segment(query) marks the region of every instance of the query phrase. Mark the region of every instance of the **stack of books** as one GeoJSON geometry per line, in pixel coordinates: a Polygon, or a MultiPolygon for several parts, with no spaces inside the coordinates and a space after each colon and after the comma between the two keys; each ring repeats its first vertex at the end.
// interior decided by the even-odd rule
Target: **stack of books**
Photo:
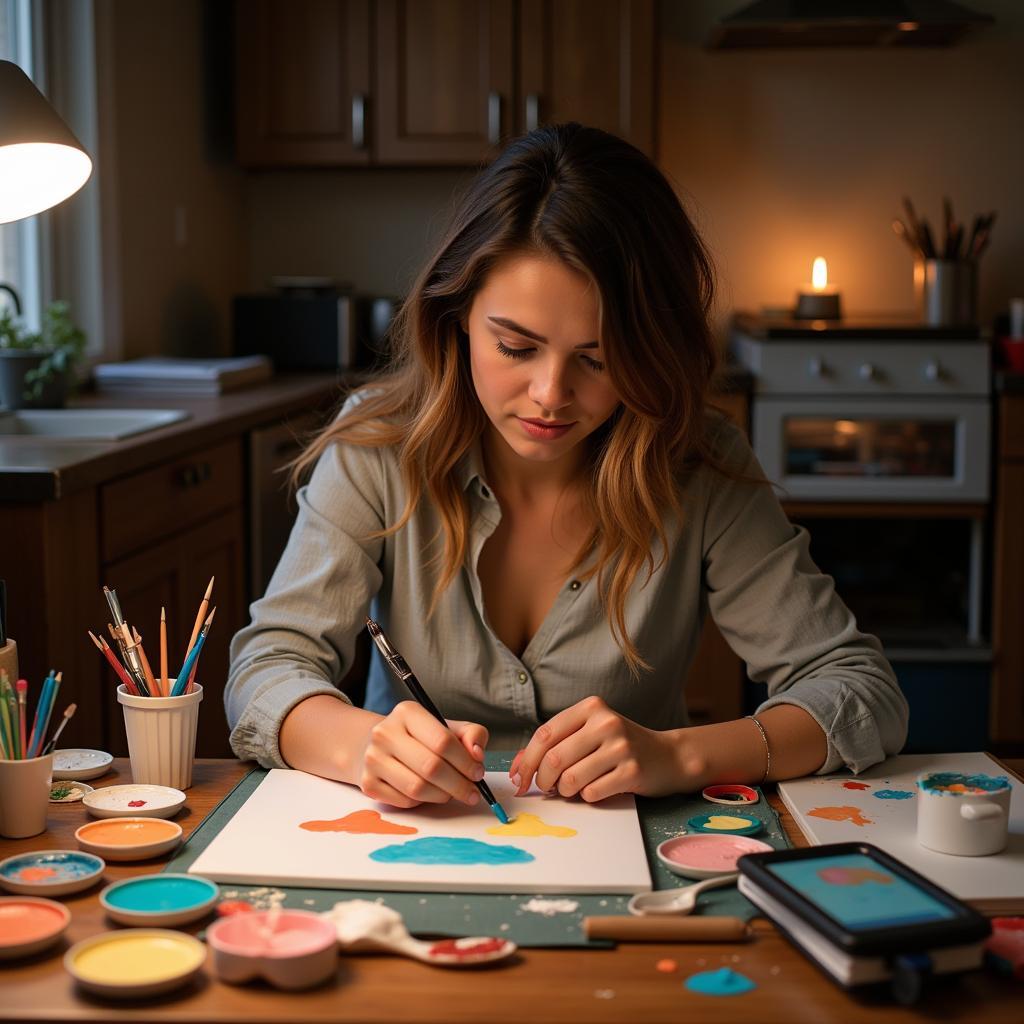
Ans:
{"type": "Polygon", "coordinates": [[[273,368],[271,360],[265,356],[255,355],[243,357],[198,359],[166,357],[151,357],[117,363],[98,364],[94,369],[97,390],[102,392],[213,395],[249,386],[272,377],[273,368]]]}

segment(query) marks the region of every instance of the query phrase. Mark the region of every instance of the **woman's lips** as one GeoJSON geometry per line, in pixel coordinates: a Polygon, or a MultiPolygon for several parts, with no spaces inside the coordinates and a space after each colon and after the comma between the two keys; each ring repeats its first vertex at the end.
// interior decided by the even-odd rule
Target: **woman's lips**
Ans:
{"type": "Polygon", "coordinates": [[[517,417],[525,432],[532,438],[542,440],[555,440],[565,435],[574,426],[576,422],[547,424],[543,421],[531,420],[517,417]]]}

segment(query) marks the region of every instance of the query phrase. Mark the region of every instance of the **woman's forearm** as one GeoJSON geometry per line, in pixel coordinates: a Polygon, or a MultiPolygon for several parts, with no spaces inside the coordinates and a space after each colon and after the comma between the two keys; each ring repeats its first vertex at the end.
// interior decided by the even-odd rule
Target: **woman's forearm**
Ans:
{"type": "MultiPolygon", "coordinates": [[[[687,791],[698,790],[709,784],[731,782],[759,783],[764,778],[767,761],[765,741],[754,722],[746,718],[681,730],[681,771],[687,791]]],[[[771,753],[769,780],[787,779],[815,773],[824,763],[827,755],[826,735],[810,714],[797,705],[774,705],[757,716],[765,732],[771,753]]]]}
{"type": "Polygon", "coordinates": [[[295,706],[282,723],[279,735],[279,746],[282,757],[289,766],[322,777],[359,785],[362,769],[362,756],[371,728],[382,719],[380,715],[361,709],[328,695],[322,694],[305,699],[295,706]]]}

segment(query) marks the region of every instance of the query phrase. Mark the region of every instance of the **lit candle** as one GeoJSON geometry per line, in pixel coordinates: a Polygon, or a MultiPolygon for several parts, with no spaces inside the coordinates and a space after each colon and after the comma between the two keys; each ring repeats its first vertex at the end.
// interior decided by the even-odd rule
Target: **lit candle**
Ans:
{"type": "Polygon", "coordinates": [[[797,304],[794,313],[794,319],[841,319],[840,295],[836,288],[829,286],[826,260],[822,257],[816,257],[812,264],[812,282],[803,286],[797,297],[797,304]]]}

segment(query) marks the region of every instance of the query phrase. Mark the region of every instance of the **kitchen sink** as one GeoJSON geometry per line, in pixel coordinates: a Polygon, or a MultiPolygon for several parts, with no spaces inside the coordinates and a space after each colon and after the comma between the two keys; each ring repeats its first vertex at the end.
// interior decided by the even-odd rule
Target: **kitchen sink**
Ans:
{"type": "Polygon", "coordinates": [[[56,410],[36,410],[0,411],[0,436],[21,435],[80,440],[117,440],[162,427],[189,417],[190,413],[184,410],[146,409],[60,409],[56,410]]]}

